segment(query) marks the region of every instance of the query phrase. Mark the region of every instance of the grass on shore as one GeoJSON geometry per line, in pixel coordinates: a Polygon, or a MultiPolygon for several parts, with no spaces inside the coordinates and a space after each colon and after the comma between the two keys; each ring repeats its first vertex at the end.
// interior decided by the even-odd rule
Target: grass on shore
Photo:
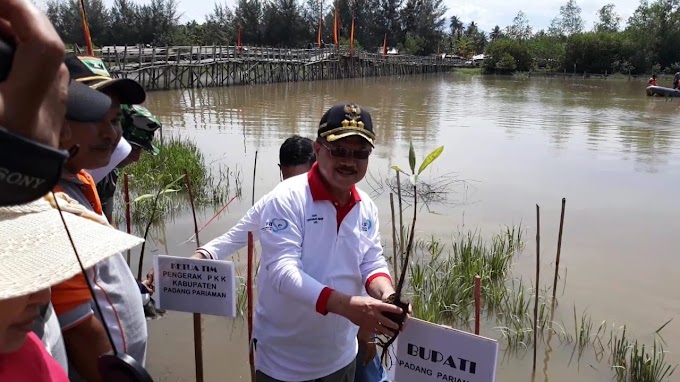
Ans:
{"type": "Polygon", "coordinates": [[[479,75],[483,74],[482,69],[483,68],[477,67],[463,67],[459,68],[454,68],[453,73],[461,75],[479,75]]]}
{"type": "Polygon", "coordinates": [[[214,169],[209,166],[195,142],[181,137],[169,137],[160,147],[160,155],[154,156],[144,153],[140,161],[122,169],[118,182],[115,207],[118,220],[125,217],[125,205],[123,195],[123,174],[128,174],[131,205],[131,217],[134,225],[144,224],[151,220],[154,198],[147,195],[155,195],[172,185],[158,200],[157,210],[153,217],[154,223],[171,216],[173,212],[180,209],[180,203],[185,201],[188,194],[183,177],[185,168],[189,174],[196,208],[210,207],[222,207],[233,195],[240,196],[242,187],[240,170],[223,166],[214,169]]]}

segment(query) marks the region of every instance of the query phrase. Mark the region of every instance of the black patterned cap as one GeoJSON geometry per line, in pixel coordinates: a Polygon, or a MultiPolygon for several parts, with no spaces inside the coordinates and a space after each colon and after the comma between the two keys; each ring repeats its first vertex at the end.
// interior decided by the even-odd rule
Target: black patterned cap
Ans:
{"type": "Polygon", "coordinates": [[[369,112],[358,105],[353,103],[342,103],[333,106],[325,112],[321,119],[318,131],[318,137],[326,139],[329,143],[354,135],[359,135],[368,141],[373,147],[375,138],[371,116],[369,112]]]}

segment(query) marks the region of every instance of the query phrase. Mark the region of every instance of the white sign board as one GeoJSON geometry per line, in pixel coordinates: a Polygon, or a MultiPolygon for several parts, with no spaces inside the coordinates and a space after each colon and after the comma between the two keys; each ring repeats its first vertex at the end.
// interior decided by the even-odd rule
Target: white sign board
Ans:
{"type": "Polygon", "coordinates": [[[232,317],[236,316],[236,283],[235,266],[232,262],[158,255],[154,259],[154,273],[156,289],[154,295],[157,308],[168,310],[232,317]]]}
{"type": "Polygon", "coordinates": [[[410,318],[406,326],[396,339],[394,346],[395,351],[390,349],[391,366],[388,372],[392,380],[396,382],[427,382],[431,381],[464,382],[495,382],[498,347],[497,341],[447,327],[434,324],[414,318],[410,318]]]}

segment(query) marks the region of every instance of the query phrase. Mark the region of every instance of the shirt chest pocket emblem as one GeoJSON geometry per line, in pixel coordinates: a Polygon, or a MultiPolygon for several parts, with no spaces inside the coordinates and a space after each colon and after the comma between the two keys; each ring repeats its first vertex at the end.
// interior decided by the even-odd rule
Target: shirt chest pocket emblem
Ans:
{"type": "Polygon", "coordinates": [[[319,214],[314,214],[310,216],[312,217],[307,218],[306,221],[307,223],[314,224],[318,224],[324,220],[324,217],[320,216],[317,215],[319,214]]]}
{"type": "Polygon", "coordinates": [[[361,231],[364,232],[369,232],[371,229],[373,225],[373,222],[368,218],[364,219],[363,220],[361,226],[361,231]]]}

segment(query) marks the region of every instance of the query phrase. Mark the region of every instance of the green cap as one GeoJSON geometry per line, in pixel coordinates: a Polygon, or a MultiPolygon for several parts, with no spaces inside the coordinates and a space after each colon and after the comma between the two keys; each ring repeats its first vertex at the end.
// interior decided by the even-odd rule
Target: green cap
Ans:
{"type": "Polygon", "coordinates": [[[148,151],[153,155],[157,155],[160,150],[152,144],[155,131],[163,126],[160,121],[144,107],[137,105],[121,105],[122,117],[121,122],[123,133],[123,137],[130,143],[138,146],[148,151]]]}

